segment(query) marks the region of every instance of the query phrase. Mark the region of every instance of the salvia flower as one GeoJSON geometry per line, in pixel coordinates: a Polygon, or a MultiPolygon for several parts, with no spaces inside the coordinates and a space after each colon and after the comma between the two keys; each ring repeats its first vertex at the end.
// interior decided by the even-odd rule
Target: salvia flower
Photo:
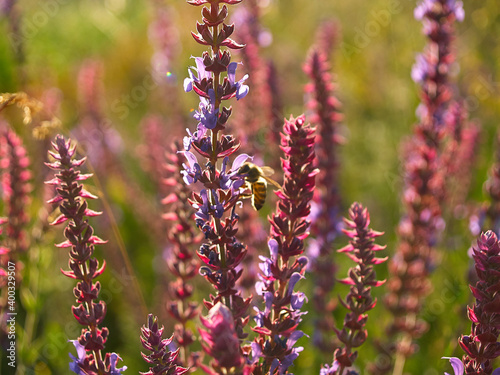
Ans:
{"type": "Polygon", "coordinates": [[[308,236],[310,224],[308,220],[317,171],[314,166],[315,153],[314,128],[305,123],[304,115],[296,119],[292,118],[284,123],[281,146],[285,156],[282,161],[285,174],[283,187],[277,194],[279,199],[276,210],[270,219],[271,227],[271,238],[268,242],[270,257],[262,257],[260,281],[256,287],[258,293],[264,297],[265,307],[264,311],[257,310],[256,326],[252,328],[259,336],[252,345],[255,364],[260,358],[262,359],[256,366],[255,374],[285,374],[303,348],[294,346],[296,342],[304,333],[297,329],[304,313],[299,311],[307,297],[295,288],[303,277],[308,259],[302,255],[304,251],[304,239],[308,236]]]}
{"type": "Polygon", "coordinates": [[[45,164],[56,171],[55,177],[45,183],[55,186],[57,194],[49,203],[58,203],[61,214],[51,225],[67,223],[64,233],[67,240],[55,246],[59,248],[69,248],[69,270],[61,273],[71,278],[79,280],[73,291],[78,305],[72,307],[73,315],[78,322],[85,327],[80,336],[74,343],[78,354],[78,358],[72,356],[73,361],[69,367],[77,374],[120,374],[126,367],[116,369],[116,363],[119,358],[115,353],[102,355],[109,332],[106,327],[100,328],[106,314],[106,304],[98,299],[102,284],[92,281],[104,271],[105,261],[100,268],[98,259],[93,257],[95,246],[106,242],[94,235],[94,231],[88,222],[89,217],[97,216],[101,214],[88,208],[87,199],[98,198],[85,190],[80,182],[90,178],[90,174],[81,174],[79,168],[85,163],[85,158],[78,160],[73,158],[77,148],[59,134],[52,143],[54,150],[48,152],[56,161],[45,164]]]}
{"type": "Polygon", "coordinates": [[[500,273],[500,243],[496,234],[492,231],[487,231],[478,237],[477,246],[473,248],[473,255],[478,281],[475,286],[469,286],[476,301],[473,306],[468,308],[468,316],[472,323],[471,334],[460,336],[459,343],[465,354],[463,360],[466,374],[474,374],[489,375],[493,373],[492,361],[500,355],[500,345],[497,341],[500,333],[500,281],[499,277],[500,273]]]}
{"type": "Polygon", "coordinates": [[[210,310],[220,302],[228,308],[233,321],[233,327],[238,339],[235,343],[240,351],[241,342],[247,335],[243,329],[249,319],[248,308],[252,298],[243,298],[238,284],[243,272],[240,266],[247,253],[247,247],[237,239],[239,217],[236,212],[237,204],[242,198],[244,177],[238,174],[239,168],[249,156],[244,154],[239,156],[234,155],[240,145],[231,134],[223,134],[232,112],[231,107],[227,107],[222,104],[232,98],[241,99],[248,93],[248,88],[244,83],[247,77],[237,78],[237,63],[231,61],[230,49],[240,49],[244,47],[230,38],[234,31],[234,25],[228,25],[224,22],[228,16],[228,5],[237,4],[241,0],[194,0],[187,3],[197,6],[202,6],[202,23],[197,23],[197,32],[191,33],[196,42],[204,46],[209,46],[210,50],[203,52],[202,57],[195,57],[195,67],[189,69],[189,76],[184,82],[184,90],[196,92],[200,101],[199,109],[194,115],[198,121],[196,133],[188,132],[189,136],[185,141],[184,149],[190,151],[181,151],[187,160],[183,174],[185,183],[203,185],[199,190],[194,185],[192,197],[189,201],[196,211],[195,222],[206,238],[197,253],[203,264],[199,271],[214,287],[217,292],[217,296],[210,296],[210,301],[205,301],[205,306],[210,310]]]}
{"type": "Polygon", "coordinates": [[[143,358],[148,364],[152,365],[147,373],[140,373],[144,375],[181,375],[187,373],[188,369],[176,365],[176,361],[179,352],[179,348],[173,352],[170,351],[169,346],[172,342],[173,336],[167,339],[163,338],[164,326],[159,327],[157,318],[151,314],[149,314],[147,324],[141,328],[141,342],[144,348],[152,353],[149,354],[140,353],[143,358]]]}
{"type": "MultiPolygon", "coordinates": [[[[199,313],[198,303],[192,301],[193,287],[190,282],[198,272],[199,263],[194,257],[194,250],[201,241],[200,237],[196,232],[192,220],[194,212],[188,201],[191,190],[188,186],[180,182],[183,156],[174,149],[167,155],[168,159],[165,169],[170,177],[165,179],[164,184],[170,189],[170,193],[162,202],[168,207],[168,212],[164,214],[163,218],[171,223],[168,233],[168,237],[170,244],[170,257],[168,261],[168,267],[171,273],[176,277],[175,281],[170,282],[171,301],[167,304],[167,311],[177,322],[174,328],[175,332],[175,341],[180,349],[180,360],[183,365],[193,365],[194,359],[189,352],[189,347],[194,341],[194,335],[187,327],[188,323],[194,319],[199,313]]],[[[173,146],[178,148],[179,144],[173,146]]]]}
{"type": "Polygon", "coordinates": [[[435,247],[444,226],[442,215],[442,206],[447,196],[446,183],[448,170],[442,155],[447,134],[446,118],[451,104],[452,91],[449,79],[451,68],[455,58],[452,48],[455,21],[461,19],[459,10],[461,3],[454,0],[422,0],[417,7],[415,16],[422,19],[424,33],[428,39],[428,43],[423,53],[417,57],[417,61],[413,69],[412,76],[421,88],[420,93],[421,103],[416,112],[420,122],[416,125],[413,137],[404,146],[404,190],[402,197],[405,213],[398,227],[399,244],[389,266],[391,277],[387,286],[389,292],[385,301],[394,318],[388,329],[389,337],[396,337],[396,358],[394,374],[402,374],[406,357],[411,356],[415,350],[414,340],[421,336],[427,328],[426,323],[419,318],[423,299],[430,293],[431,287],[428,277],[434,265],[435,247]]]}
{"type": "Polygon", "coordinates": [[[339,132],[342,116],[339,112],[340,103],[334,95],[334,87],[327,58],[320,49],[312,49],[303,70],[307,73],[311,81],[305,89],[308,100],[307,105],[310,112],[310,120],[318,129],[316,144],[318,175],[314,200],[315,214],[311,215],[312,223],[311,232],[315,238],[310,242],[308,255],[311,261],[311,274],[316,285],[313,298],[315,309],[318,313],[319,317],[315,324],[315,335],[314,344],[326,353],[330,353],[333,349],[329,339],[333,330],[332,311],[335,305],[330,302],[329,293],[334,288],[336,267],[332,257],[332,243],[341,231],[342,221],[340,217],[341,203],[338,185],[339,175],[338,147],[342,142],[339,132]]]}
{"type": "Polygon", "coordinates": [[[27,212],[30,201],[31,186],[29,182],[31,178],[31,173],[29,167],[30,162],[25,149],[20,138],[7,126],[2,127],[0,141],[3,198],[7,208],[7,217],[8,221],[5,229],[8,240],[8,247],[12,250],[13,254],[26,251],[29,245],[26,229],[29,219],[27,212]]]}
{"type": "Polygon", "coordinates": [[[337,368],[333,373],[342,375],[346,369],[353,365],[358,353],[354,348],[361,346],[366,340],[368,334],[365,327],[368,317],[366,313],[375,307],[376,302],[371,295],[371,288],[381,286],[385,281],[377,281],[375,271],[373,266],[385,262],[387,258],[376,258],[375,253],[386,248],[375,243],[375,239],[383,234],[369,228],[370,218],[368,210],[358,203],[353,203],[349,210],[349,219],[344,219],[347,229],[342,231],[351,239],[348,245],[337,252],[346,253],[357,265],[349,269],[347,278],[339,281],[344,284],[350,285],[350,291],[345,300],[341,300],[342,305],[349,310],[345,317],[342,330],[335,329],[338,338],[342,345],[334,351],[334,363],[331,368],[337,368]]]}

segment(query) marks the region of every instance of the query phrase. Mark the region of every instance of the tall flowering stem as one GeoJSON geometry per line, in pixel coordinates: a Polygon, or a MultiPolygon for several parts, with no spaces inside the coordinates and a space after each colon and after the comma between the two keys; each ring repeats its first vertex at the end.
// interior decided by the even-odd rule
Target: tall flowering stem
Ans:
{"type": "Polygon", "coordinates": [[[286,121],[283,128],[281,147],[285,155],[282,161],[284,176],[283,188],[276,193],[279,199],[275,213],[270,217],[271,229],[271,238],[269,242],[270,258],[261,257],[261,281],[257,286],[258,293],[263,296],[265,304],[264,311],[257,310],[256,326],[252,328],[259,336],[252,344],[253,360],[262,359],[253,374],[284,374],[298,356],[303,347],[294,347],[297,340],[305,334],[297,328],[305,313],[300,310],[306,299],[305,293],[293,291],[296,284],[303,276],[307,263],[307,258],[303,256],[305,239],[309,234],[310,223],[308,219],[311,209],[311,202],[315,186],[315,177],[318,171],[315,167],[315,129],[305,122],[305,116],[286,121]]]}
{"type": "Polygon", "coordinates": [[[404,183],[403,203],[406,213],[398,227],[399,245],[389,267],[391,276],[388,286],[389,293],[386,299],[387,306],[394,315],[394,319],[388,330],[391,337],[396,336],[396,361],[394,367],[394,375],[402,374],[406,358],[414,353],[413,340],[419,337],[426,329],[426,324],[418,318],[423,299],[429,294],[431,287],[428,277],[433,263],[435,245],[443,227],[442,204],[446,196],[445,182],[446,174],[442,158],[443,144],[446,133],[445,120],[451,97],[451,89],[449,81],[449,73],[454,60],[454,55],[451,49],[455,21],[463,19],[462,2],[454,0],[422,0],[415,10],[415,17],[424,23],[423,31],[429,40],[424,53],[418,56],[412,72],[412,77],[421,87],[421,103],[417,111],[420,120],[415,129],[415,134],[405,146],[404,155],[404,183]]]}
{"type": "Polygon", "coordinates": [[[358,203],[353,203],[349,210],[349,219],[344,219],[347,229],[342,231],[351,239],[348,245],[337,252],[346,253],[357,265],[349,269],[347,278],[339,281],[344,284],[351,286],[350,291],[345,300],[341,300],[342,305],[349,310],[344,319],[343,329],[335,329],[338,338],[343,345],[334,351],[334,362],[328,373],[342,375],[345,369],[353,365],[358,353],[354,348],[361,346],[366,340],[368,334],[365,327],[368,317],[366,313],[374,308],[376,303],[371,294],[371,288],[381,286],[386,280],[381,281],[377,280],[374,265],[380,264],[386,261],[388,257],[380,258],[375,257],[375,253],[386,248],[375,243],[375,239],[383,234],[369,228],[370,220],[368,210],[358,203]]]}
{"type": "Polygon", "coordinates": [[[55,186],[57,195],[47,203],[54,204],[59,204],[61,215],[50,224],[55,225],[67,223],[64,233],[67,240],[57,245],[58,248],[69,248],[69,271],[61,270],[65,276],[79,280],[73,291],[78,305],[72,307],[73,316],[83,327],[81,336],[76,340],[72,341],[78,353],[78,358],[71,355],[73,361],[70,365],[70,369],[77,374],[118,374],[127,368],[115,368],[120,357],[115,353],[108,353],[104,354],[103,350],[109,333],[106,327],[101,328],[106,312],[106,305],[104,301],[99,301],[99,295],[101,288],[101,283],[93,280],[104,271],[105,261],[100,268],[98,259],[93,257],[95,246],[106,242],[94,235],[94,231],[88,222],[88,218],[102,214],[88,208],[87,199],[98,198],[85,190],[80,182],[90,178],[91,174],[81,174],[79,168],[85,162],[85,158],[78,160],[74,159],[76,146],[59,134],[52,143],[54,150],[48,152],[56,161],[45,164],[56,171],[54,178],[46,183],[55,186]]]}
{"type": "MultiPolygon", "coordinates": [[[[200,269],[200,273],[213,285],[217,292],[217,296],[211,296],[210,301],[205,301],[205,306],[210,310],[219,302],[224,303],[229,309],[234,320],[234,328],[239,338],[243,339],[246,335],[243,330],[249,319],[248,310],[251,298],[243,298],[236,286],[244,270],[238,268],[247,253],[246,247],[236,238],[239,217],[236,212],[236,203],[240,200],[244,185],[244,176],[237,173],[249,156],[245,154],[237,155],[230,166],[230,157],[239,149],[239,144],[232,135],[223,134],[231,114],[231,107],[222,106],[223,102],[232,98],[241,99],[248,93],[248,87],[244,83],[247,76],[236,82],[237,62],[231,62],[231,55],[228,49],[244,48],[230,38],[234,31],[234,26],[223,23],[229,14],[227,5],[238,4],[241,0],[190,0],[189,4],[202,7],[203,24],[197,23],[197,33],[191,33],[198,44],[210,47],[210,51],[205,51],[202,56],[194,58],[196,66],[189,69],[189,77],[184,80],[184,91],[194,91],[200,98],[199,108],[193,116],[199,121],[195,132],[188,131],[188,135],[184,140],[184,155],[187,161],[182,172],[186,184],[202,183],[203,187],[200,192],[194,192],[190,201],[197,211],[195,215],[196,223],[205,236],[205,241],[197,252],[204,265],[200,269]],[[200,164],[198,156],[205,160],[200,164]]],[[[241,372],[242,368],[237,368],[230,371],[241,372]]]]}
{"type": "Polygon", "coordinates": [[[172,299],[167,305],[167,311],[178,322],[175,326],[175,341],[180,348],[180,359],[184,365],[189,364],[192,368],[193,362],[189,352],[189,347],[194,341],[193,333],[187,328],[188,322],[198,316],[199,312],[198,304],[192,300],[193,287],[189,282],[198,274],[199,262],[194,259],[194,249],[201,241],[200,235],[196,233],[192,221],[194,214],[193,210],[188,201],[192,190],[180,180],[184,157],[176,151],[180,145],[176,145],[176,150],[166,154],[168,158],[165,168],[168,175],[173,177],[164,179],[164,183],[171,191],[162,202],[169,208],[162,218],[171,223],[168,233],[168,239],[171,246],[170,251],[170,259],[168,259],[168,266],[171,273],[176,277],[175,281],[170,282],[170,292],[172,299]]]}
{"type": "Polygon", "coordinates": [[[141,328],[141,342],[144,348],[151,352],[150,354],[141,353],[142,357],[148,364],[153,365],[148,372],[140,374],[147,375],[181,375],[187,373],[188,369],[176,365],[177,357],[179,353],[179,349],[173,352],[169,351],[169,346],[172,342],[173,336],[167,339],[163,339],[163,335],[164,327],[159,328],[158,319],[151,314],[149,314],[147,324],[141,328]]]}
{"type": "Polygon", "coordinates": [[[309,254],[311,261],[311,271],[315,280],[314,305],[319,317],[315,323],[316,329],[313,343],[326,353],[333,351],[332,344],[327,341],[333,330],[332,313],[334,306],[330,301],[329,294],[335,283],[336,266],[332,258],[332,243],[340,232],[342,225],[340,214],[341,199],[338,189],[339,170],[338,147],[342,142],[339,132],[340,122],[342,117],[339,111],[340,104],[334,95],[334,87],[327,58],[319,49],[313,49],[303,69],[310,78],[310,83],[305,87],[306,94],[309,98],[307,105],[311,113],[311,122],[318,127],[318,134],[316,143],[317,161],[317,166],[320,171],[318,175],[317,188],[315,192],[313,221],[311,231],[315,238],[309,247],[309,254]]]}
{"type": "Polygon", "coordinates": [[[492,231],[482,232],[478,239],[477,246],[473,248],[473,256],[478,280],[475,286],[469,286],[476,300],[472,308],[468,306],[468,316],[472,323],[471,334],[460,336],[459,343],[466,354],[462,357],[465,368],[465,374],[484,375],[491,375],[493,371],[492,361],[500,355],[500,344],[498,338],[500,331],[500,256],[500,242],[496,234],[492,231]]]}
{"type": "Polygon", "coordinates": [[[0,145],[2,176],[2,182],[3,198],[7,208],[7,215],[8,221],[6,227],[6,233],[8,240],[8,246],[14,254],[25,252],[28,248],[29,244],[26,229],[29,219],[27,212],[30,199],[31,186],[29,182],[31,178],[31,173],[29,167],[30,162],[25,149],[20,138],[9,128],[6,127],[1,129],[0,145]]]}

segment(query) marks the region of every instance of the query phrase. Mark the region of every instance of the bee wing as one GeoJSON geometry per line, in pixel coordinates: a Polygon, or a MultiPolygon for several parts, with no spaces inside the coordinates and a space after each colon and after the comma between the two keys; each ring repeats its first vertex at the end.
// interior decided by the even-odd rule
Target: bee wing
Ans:
{"type": "Polygon", "coordinates": [[[281,185],[277,182],[270,178],[266,176],[262,176],[262,178],[263,178],[269,183],[275,186],[276,188],[281,189],[281,185]]]}
{"type": "Polygon", "coordinates": [[[262,176],[261,177],[263,178],[269,183],[273,185],[279,189],[281,188],[281,185],[280,185],[275,181],[272,179],[268,177],[271,176],[275,173],[273,169],[271,167],[265,166],[260,167],[260,168],[262,172],[262,176]]]}
{"type": "Polygon", "coordinates": [[[262,175],[268,177],[268,176],[272,176],[275,172],[271,167],[265,166],[261,166],[263,167],[258,167],[261,169],[262,173],[262,175]]]}

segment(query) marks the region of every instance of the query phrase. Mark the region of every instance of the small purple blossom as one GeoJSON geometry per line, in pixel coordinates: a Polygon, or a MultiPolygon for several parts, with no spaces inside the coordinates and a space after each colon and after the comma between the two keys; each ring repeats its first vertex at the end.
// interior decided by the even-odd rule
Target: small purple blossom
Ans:
{"type": "Polygon", "coordinates": [[[199,121],[198,129],[214,129],[217,124],[219,109],[215,109],[215,94],[214,90],[210,89],[208,93],[209,93],[209,98],[201,97],[200,98],[199,110],[194,113],[193,117],[199,121]]]}
{"type": "Polygon", "coordinates": [[[208,221],[210,217],[209,214],[209,206],[208,195],[207,190],[203,189],[200,193],[203,202],[202,205],[197,205],[193,207],[198,210],[195,215],[196,219],[203,220],[204,222],[208,221]]]}
{"type": "Polygon", "coordinates": [[[190,92],[193,88],[193,83],[200,83],[204,79],[209,79],[211,76],[210,72],[207,71],[203,62],[203,57],[195,57],[196,67],[191,67],[188,71],[189,77],[185,78],[184,83],[184,88],[185,92],[190,92]],[[193,72],[197,72],[197,76],[194,75],[193,72]]]}
{"type": "Polygon", "coordinates": [[[335,360],[331,366],[326,364],[325,364],[323,368],[320,369],[320,371],[319,375],[335,375],[338,369],[339,365],[340,364],[336,361],[335,360]]]}
{"type": "Polygon", "coordinates": [[[186,129],[188,136],[183,137],[183,145],[185,151],[189,151],[193,142],[201,141],[203,143],[199,146],[202,151],[207,152],[209,148],[211,136],[205,137],[206,131],[207,133],[207,128],[198,123],[197,130],[193,134],[188,128],[186,129]]]}
{"type": "Polygon", "coordinates": [[[238,63],[234,62],[233,62],[228,65],[227,75],[232,88],[233,87],[236,87],[236,96],[237,100],[239,100],[243,98],[247,95],[249,91],[249,87],[248,86],[243,84],[248,78],[248,74],[247,74],[240,80],[236,82],[235,81],[236,70],[238,63]]]}
{"type": "Polygon", "coordinates": [[[452,0],[447,0],[447,5],[455,16],[456,20],[460,22],[462,22],[463,21],[465,17],[465,13],[463,7],[463,3],[462,1],[452,0]]]}
{"type": "Polygon", "coordinates": [[[457,21],[462,22],[464,19],[465,14],[463,9],[463,5],[462,1],[452,0],[424,0],[416,7],[414,12],[414,16],[416,20],[423,20],[425,16],[429,13],[433,12],[438,5],[442,6],[446,5],[447,9],[446,10],[449,14],[453,14],[457,21]]]}
{"type": "Polygon", "coordinates": [[[192,152],[188,151],[178,151],[185,156],[188,162],[189,166],[183,163],[184,170],[180,171],[183,177],[184,182],[188,185],[197,182],[201,175],[201,167],[198,162],[196,156],[192,152]]]}
{"type": "Polygon", "coordinates": [[[85,360],[86,356],[85,348],[77,341],[79,340],[68,340],[75,346],[77,353],[77,357],[70,353],[69,354],[70,357],[73,361],[69,364],[70,370],[79,375],[83,373],[80,367],[80,364],[83,364],[84,360],[85,360]]]}
{"type": "Polygon", "coordinates": [[[429,74],[432,68],[432,65],[431,67],[423,54],[418,54],[416,58],[416,61],[412,68],[411,75],[413,81],[417,83],[422,84],[425,80],[429,74]]]}
{"type": "Polygon", "coordinates": [[[111,353],[110,358],[110,375],[117,375],[121,374],[121,372],[126,370],[127,368],[127,366],[121,367],[123,368],[116,368],[116,366],[119,360],[122,360],[120,356],[115,353],[111,353]]]}
{"type": "Polygon", "coordinates": [[[233,193],[240,188],[244,183],[244,179],[238,177],[238,172],[241,166],[249,159],[253,159],[254,158],[246,154],[241,154],[235,158],[232,165],[229,171],[227,167],[229,160],[228,156],[224,158],[222,163],[222,167],[219,175],[220,185],[221,188],[227,190],[232,189],[233,193]]]}

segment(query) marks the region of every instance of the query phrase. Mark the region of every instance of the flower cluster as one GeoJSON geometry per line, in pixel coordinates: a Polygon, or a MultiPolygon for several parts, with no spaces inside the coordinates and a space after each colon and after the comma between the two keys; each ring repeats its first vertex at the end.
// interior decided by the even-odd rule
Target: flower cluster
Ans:
{"type": "Polygon", "coordinates": [[[196,67],[189,69],[189,77],[184,80],[184,91],[193,91],[199,96],[200,102],[198,110],[193,115],[198,122],[197,130],[193,133],[188,130],[188,135],[184,140],[184,151],[181,151],[187,161],[182,172],[186,184],[202,183],[203,187],[199,192],[193,192],[190,202],[196,210],[195,217],[196,224],[203,233],[206,241],[199,248],[198,255],[204,264],[200,269],[200,273],[217,289],[217,294],[204,304],[210,310],[219,302],[224,303],[229,309],[234,320],[234,328],[238,338],[243,339],[246,335],[243,330],[249,319],[248,310],[251,298],[243,298],[236,285],[243,272],[239,267],[247,252],[246,247],[236,238],[239,217],[236,212],[236,203],[240,201],[245,181],[239,170],[249,156],[245,154],[237,155],[231,164],[230,157],[241,147],[232,135],[222,134],[233,111],[221,103],[235,97],[239,100],[245,97],[250,89],[244,83],[248,76],[236,81],[236,71],[239,63],[231,62],[231,52],[221,48],[238,49],[244,47],[230,38],[234,31],[234,25],[228,25],[224,22],[228,15],[228,5],[239,3],[242,0],[190,0],[189,4],[202,6],[203,23],[197,23],[197,33],[192,33],[195,41],[202,45],[211,47],[211,52],[205,51],[202,56],[194,58],[196,67]],[[206,160],[201,164],[198,160],[198,156],[206,160]]]}
{"type": "Polygon", "coordinates": [[[147,375],[181,375],[187,373],[188,369],[176,365],[176,362],[179,351],[179,349],[173,352],[169,351],[169,346],[172,342],[173,336],[167,339],[162,338],[164,327],[159,328],[157,317],[155,317],[151,314],[149,314],[147,324],[141,328],[141,342],[144,348],[151,352],[151,354],[147,354],[141,353],[144,360],[149,364],[153,365],[148,372],[140,374],[147,375]]]}
{"type": "Polygon", "coordinates": [[[307,105],[311,113],[311,123],[317,127],[318,133],[316,142],[317,166],[319,171],[313,206],[314,210],[311,232],[315,237],[309,248],[312,274],[315,279],[314,306],[320,317],[316,323],[314,342],[321,350],[327,353],[332,351],[332,345],[327,341],[333,330],[332,312],[334,307],[328,300],[330,292],[333,288],[335,281],[333,276],[337,270],[332,257],[332,242],[339,235],[342,225],[340,217],[340,209],[341,201],[338,189],[338,174],[339,170],[338,151],[338,146],[342,141],[339,135],[339,128],[342,117],[339,111],[340,104],[334,95],[334,87],[327,58],[320,49],[313,49],[304,67],[311,81],[306,87],[306,94],[310,97],[307,105]]]}
{"type": "Polygon", "coordinates": [[[344,370],[352,366],[357,356],[357,351],[352,350],[362,345],[366,340],[368,334],[365,327],[368,317],[367,312],[375,307],[376,302],[371,295],[371,288],[381,286],[385,281],[378,281],[373,266],[384,262],[388,259],[375,257],[376,252],[386,248],[374,243],[375,239],[383,234],[369,228],[370,220],[368,210],[358,203],[353,203],[348,211],[350,219],[343,219],[348,229],[342,231],[351,239],[348,245],[337,251],[347,254],[357,265],[349,269],[347,278],[339,281],[344,284],[350,285],[350,291],[345,300],[341,300],[342,305],[349,310],[345,317],[342,330],[335,329],[339,341],[344,345],[334,351],[334,362],[332,366],[327,368],[330,374],[343,374],[344,370]]]}
{"type": "Polygon", "coordinates": [[[270,219],[271,227],[271,238],[269,242],[270,258],[261,257],[261,281],[257,286],[257,291],[264,299],[265,307],[263,311],[257,310],[256,327],[251,328],[260,335],[252,344],[253,360],[264,359],[256,368],[253,374],[284,374],[298,356],[303,347],[294,347],[296,342],[304,333],[296,328],[305,313],[300,311],[306,299],[305,293],[294,290],[296,284],[303,276],[308,259],[302,255],[304,251],[304,240],[309,234],[310,223],[308,219],[311,208],[310,202],[313,196],[317,171],[314,166],[315,158],[315,142],[314,133],[315,129],[305,122],[304,116],[286,121],[283,128],[281,147],[285,155],[282,161],[284,176],[283,188],[276,193],[279,199],[276,210],[270,219]]]}
{"type": "Polygon", "coordinates": [[[417,111],[419,122],[415,129],[415,134],[405,146],[404,155],[404,183],[403,203],[406,212],[398,227],[399,243],[396,253],[389,265],[391,276],[387,286],[389,293],[386,299],[386,304],[395,317],[388,330],[390,336],[397,335],[395,374],[402,373],[405,359],[414,352],[413,339],[418,338],[426,329],[426,324],[418,318],[423,299],[430,291],[429,275],[434,261],[434,248],[444,225],[441,215],[443,201],[446,195],[445,182],[447,172],[442,160],[443,144],[447,128],[445,122],[451,97],[451,89],[448,79],[454,55],[451,49],[455,20],[463,20],[462,2],[454,0],[422,0],[415,10],[415,17],[423,22],[423,31],[428,39],[428,44],[423,54],[419,55],[411,76],[421,87],[421,103],[417,111]]]}
{"type": "Polygon", "coordinates": [[[31,176],[29,169],[29,159],[21,140],[11,129],[7,127],[2,127],[0,138],[0,144],[3,198],[7,208],[7,217],[8,221],[5,229],[8,240],[8,246],[14,254],[26,251],[29,245],[25,227],[29,223],[28,211],[28,207],[30,200],[31,185],[29,183],[31,176]]]}
{"type": "Polygon", "coordinates": [[[466,374],[474,374],[489,375],[493,373],[492,361],[500,355],[500,345],[497,341],[500,333],[500,314],[499,310],[500,302],[500,283],[499,279],[500,267],[498,260],[500,256],[500,242],[496,234],[492,230],[481,234],[477,242],[477,247],[473,248],[473,255],[478,281],[475,286],[470,286],[471,290],[476,301],[473,306],[468,308],[468,316],[472,323],[471,334],[460,336],[459,343],[466,354],[463,359],[466,374]]]}
{"type": "MultiPolygon", "coordinates": [[[[188,282],[198,273],[199,266],[194,257],[194,250],[201,240],[194,230],[192,223],[193,210],[187,200],[191,192],[188,186],[182,183],[180,171],[182,170],[183,156],[175,151],[167,154],[168,160],[164,170],[172,177],[164,179],[164,184],[171,189],[171,193],[161,202],[168,206],[168,211],[163,215],[164,219],[172,223],[168,233],[168,238],[170,245],[168,264],[168,269],[177,279],[170,283],[171,300],[167,305],[167,311],[178,322],[175,326],[175,341],[181,349],[180,359],[183,364],[193,366],[194,359],[190,356],[189,347],[194,341],[193,333],[187,327],[188,322],[196,317],[199,312],[198,304],[192,300],[193,288],[188,282]]],[[[174,150],[178,149],[179,145],[177,143],[174,150]]]]}
{"type": "Polygon", "coordinates": [[[58,204],[61,214],[51,225],[67,223],[64,233],[67,240],[55,246],[59,248],[69,248],[69,271],[61,271],[65,276],[79,280],[73,291],[78,305],[71,308],[75,318],[84,328],[78,340],[72,341],[77,350],[78,357],[71,356],[73,361],[70,365],[70,369],[77,374],[120,374],[126,367],[117,369],[116,364],[120,358],[116,353],[102,355],[109,332],[106,327],[100,328],[106,314],[106,303],[98,300],[101,287],[101,283],[92,281],[104,271],[105,263],[100,267],[97,259],[93,257],[95,246],[106,242],[94,235],[94,231],[88,222],[88,218],[100,215],[100,213],[89,209],[86,199],[94,199],[98,198],[84,189],[80,182],[90,178],[91,174],[81,174],[78,168],[85,162],[85,158],[79,160],[73,159],[77,148],[59,134],[52,143],[54,150],[48,152],[56,161],[45,164],[56,171],[55,177],[45,183],[55,186],[57,195],[47,203],[58,204]]]}

